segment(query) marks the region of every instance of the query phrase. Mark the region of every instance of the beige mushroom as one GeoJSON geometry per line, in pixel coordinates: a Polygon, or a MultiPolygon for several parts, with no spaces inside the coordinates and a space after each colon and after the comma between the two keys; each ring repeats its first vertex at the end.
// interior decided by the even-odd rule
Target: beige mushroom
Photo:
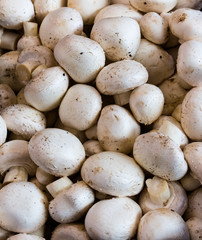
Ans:
{"type": "Polygon", "coordinates": [[[97,77],[96,80],[96,86],[99,91],[103,94],[108,95],[114,95],[126,92],[135,88],[147,82],[148,78],[148,73],[145,67],[140,63],[136,61],[132,60],[122,60],[107,65],[99,72],[97,77]]]}
{"type": "Polygon", "coordinates": [[[173,111],[171,116],[175,118],[178,122],[181,122],[181,116],[182,104],[178,104],[180,105],[177,105],[175,109],[173,111]]]}
{"type": "Polygon", "coordinates": [[[142,240],[151,239],[151,235],[153,239],[159,239],[164,240],[168,239],[189,240],[190,238],[188,227],[183,219],[179,214],[172,210],[165,208],[161,208],[154,210],[150,211],[143,216],[140,221],[138,228],[137,238],[138,240],[142,240]]]}
{"type": "Polygon", "coordinates": [[[192,176],[190,171],[189,170],[186,174],[180,181],[183,187],[186,191],[193,191],[200,187],[201,186],[201,182],[200,184],[199,180],[196,179],[192,176]]]}
{"type": "Polygon", "coordinates": [[[54,128],[47,128],[38,132],[30,139],[28,148],[31,159],[44,171],[56,176],[68,176],[73,174],[79,171],[81,166],[85,159],[85,152],[83,147],[79,139],[69,132],[60,129],[54,128]]]}
{"type": "Polygon", "coordinates": [[[85,137],[86,135],[87,139],[92,140],[97,140],[97,124],[94,125],[86,130],[85,133],[85,137]]]}
{"type": "Polygon", "coordinates": [[[105,52],[107,58],[112,61],[119,61],[125,59],[133,59],[138,48],[140,43],[140,29],[139,25],[137,21],[131,18],[127,17],[111,17],[102,19],[94,24],[90,34],[90,38],[96,41],[101,45],[105,52]]]}
{"type": "Polygon", "coordinates": [[[53,175],[46,172],[39,167],[37,167],[36,172],[36,178],[40,184],[45,185],[47,185],[51,183],[55,180],[56,177],[53,175]]]}
{"type": "Polygon", "coordinates": [[[34,5],[35,11],[37,22],[41,23],[44,18],[48,13],[57,9],[61,7],[65,7],[66,5],[66,0],[48,0],[44,1],[38,0],[34,0],[34,5]]]}
{"type": "Polygon", "coordinates": [[[15,104],[10,106],[9,106],[4,109],[1,114],[3,118],[6,123],[8,130],[9,130],[17,135],[23,136],[26,139],[30,139],[36,132],[41,130],[45,128],[46,126],[46,120],[44,114],[33,108],[27,105],[21,104],[15,104]]]}
{"type": "Polygon", "coordinates": [[[78,181],[80,182],[75,183],[68,188],[69,189],[64,190],[60,193],[58,193],[54,199],[50,202],[49,207],[49,212],[51,217],[56,221],[60,223],[69,223],[74,222],[78,220],[83,216],[85,215],[88,210],[93,204],[95,199],[94,196],[93,190],[86,184],[82,181],[78,181]]]}
{"type": "Polygon", "coordinates": [[[201,1],[202,0],[178,0],[176,5],[175,8],[175,9],[184,8],[196,8],[199,4],[201,1]]]}
{"type": "Polygon", "coordinates": [[[202,238],[202,220],[201,218],[193,217],[189,219],[186,222],[187,225],[189,230],[190,235],[190,239],[196,240],[202,238]]]}
{"type": "Polygon", "coordinates": [[[81,35],[81,34],[83,30],[83,23],[82,18],[79,12],[76,10],[72,8],[66,7],[61,7],[57,9],[48,13],[41,23],[39,30],[39,34],[41,41],[43,45],[50,48],[50,49],[54,49],[54,48],[58,41],[66,36],[66,35],[73,34],[81,35]]]}
{"type": "Polygon", "coordinates": [[[34,7],[32,1],[30,0],[18,0],[17,5],[15,0],[1,0],[0,3],[0,25],[8,29],[14,29],[18,30],[18,29],[22,28],[22,23],[26,21],[29,21],[33,19],[35,15],[34,11],[34,7]]]}
{"type": "Polygon", "coordinates": [[[59,41],[56,45],[54,49],[54,53],[55,57],[58,62],[67,72],[75,82],[82,83],[87,83],[93,81],[96,77],[100,70],[104,67],[105,63],[105,54],[101,46],[97,42],[85,37],[76,35],[67,35],[59,41]]]}
{"type": "Polygon", "coordinates": [[[79,240],[90,240],[90,238],[87,233],[83,224],[78,224],[72,223],[70,224],[59,224],[54,230],[51,236],[51,240],[59,240],[57,239],[64,240],[68,239],[79,240]]]}
{"type": "Polygon", "coordinates": [[[132,112],[135,118],[138,122],[143,124],[148,125],[152,123],[159,118],[162,113],[164,104],[164,97],[162,92],[161,89],[154,85],[150,84],[142,84],[142,85],[134,89],[130,95],[129,101],[129,105],[132,112]]]}
{"type": "Polygon", "coordinates": [[[20,34],[17,32],[12,31],[4,29],[5,28],[0,27],[0,47],[1,49],[12,50],[16,50],[17,46],[18,39],[20,38],[20,34]]]}
{"type": "Polygon", "coordinates": [[[116,3],[105,7],[99,11],[94,20],[94,24],[95,23],[100,20],[104,18],[113,17],[130,17],[134,19],[139,22],[142,17],[143,16],[141,12],[140,12],[134,8],[128,3],[129,4],[120,3],[116,3]]]}
{"type": "Polygon", "coordinates": [[[11,104],[15,104],[17,103],[17,99],[15,94],[14,92],[8,84],[0,84],[0,112],[1,114],[2,110],[8,106],[13,105],[11,104]]]}
{"type": "Polygon", "coordinates": [[[12,236],[7,239],[8,240],[44,240],[46,239],[38,236],[37,236],[29,234],[23,233],[19,233],[21,234],[17,234],[12,236]]]}
{"type": "Polygon", "coordinates": [[[2,188],[0,191],[0,209],[1,213],[0,226],[7,230],[19,233],[30,233],[38,229],[45,224],[48,216],[48,202],[46,197],[44,193],[36,187],[33,183],[21,181],[23,182],[16,182],[10,183],[2,188]]]}
{"type": "Polygon", "coordinates": [[[144,214],[152,210],[160,208],[168,208],[173,210],[182,216],[184,213],[188,205],[188,200],[187,195],[185,191],[182,186],[177,182],[169,182],[165,180],[155,176],[151,179],[147,179],[146,182],[146,186],[142,192],[140,193],[139,200],[139,204],[144,214]]]}
{"type": "Polygon", "coordinates": [[[134,201],[129,198],[125,197],[123,198],[115,198],[107,200],[102,200],[94,204],[87,213],[85,220],[85,227],[88,234],[92,239],[97,240],[105,240],[114,239],[118,240],[125,239],[131,239],[135,235],[139,221],[142,215],[141,209],[139,205],[134,201]]]}
{"type": "Polygon", "coordinates": [[[35,77],[30,80],[25,87],[24,92],[24,96],[27,103],[36,109],[40,111],[50,111],[58,107],[62,99],[66,92],[69,85],[69,78],[65,71],[64,71],[61,67],[58,66],[54,67],[48,68],[42,71],[35,77]]]}
{"type": "Polygon", "coordinates": [[[133,154],[134,158],[140,166],[146,170],[154,175],[162,178],[169,181],[175,181],[181,179],[186,173],[188,169],[187,162],[185,161],[183,153],[179,146],[172,140],[161,133],[157,131],[152,131],[141,135],[136,138],[133,149],[133,154]]]}
{"type": "Polygon", "coordinates": [[[145,39],[142,39],[140,43],[139,47],[135,55],[134,60],[143,64],[146,68],[148,72],[149,76],[148,83],[150,83],[156,85],[160,84],[162,81],[167,79],[172,76],[175,70],[175,63],[171,55],[160,46],[156,45],[157,44],[152,43],[145,39]]]}
{"type": "Polygon", "coordinates": [[[104,150],[101,146],[98,140],[89,140],[85,142],[84,141],[83,147],[84,145],[85,152],[87,157],[89,157],[97,153],[103,152],[104,150]]]}
{"type": "Polygon", "coordinates": [[[131,152],[133,147],[134,142],[137,136],[140,135],[140,126],[139,124],[129,111],[127,110],[123,107],[113,104],[114,105],[108,105],[103,108],[97,123],[97,136],[101,146],[102,146],[104,150],[120,152],[125,153],[127,154],[131,152]]]}
{"type": "Polygon", "coordinates": [[[142,170],[139,166],[134,160],[134,159],[124,154],[115,152],[108,151],[104,151],[93,155],[86,160],[82,166],[81,171],[81,176],[84,181],[92,188],[102,193],[107,194],[114,196],[130,196],[137,195],[142,190],[144,183],[144,174],[142,170]]]}
{"type": "Polygon", "coordinates": [[[87,129],[95,124],[99,116],[99,114],[101,110],[102,105],[102,101],[100,93],[93,87],[89,85],[83,84],[76,84],[69,88],[61,102],[59,109],[59,116],[62,123],[66,126],[73,128],[77,130],[83,131],[87,129]]]}
{"type": "Polygon", "coordinates": [[[0,115],[0,146],[4,143],[6,142],[7,134],[7,127],[5,121],[4,120],[0,115]]]}
{"type": "Polygon", "coordinates": [[[67,5],[67,6],[77,10],[81,15],[84,23],[85,25],[89,25],[94,23],[94,19],[99,11],[103,8],[109,5],[110,4],[110,0],[68,0],[67,5]]]}
{"type": "Polygon", "coordinates": [[[114,101],[116,105],[123,106],[129,104],[130,95],[132,91],[132,90],[118,94],[113,95],[114,101]]]}

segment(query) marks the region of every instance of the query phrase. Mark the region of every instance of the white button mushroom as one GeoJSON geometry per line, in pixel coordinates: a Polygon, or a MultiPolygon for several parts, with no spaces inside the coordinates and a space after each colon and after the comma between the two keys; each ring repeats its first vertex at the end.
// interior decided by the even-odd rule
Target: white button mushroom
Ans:
{"type": "Polygon", "coordinates": [[[82,131],[87,129],[95,124],[98,118],[102,105],[102,101],[100,93],[93,87],[88,85],[82,84],[77,84],[69,88],[61,102],[59,109],[59,116],[62,123],[66,126],[82,131]]]}
{"type": "Polygon", "coordinates": [[[107,151],[95,154],[88,158],[84,163],[81,169],[81,176],[84,181],[91,187],[96,190],[102,193],[108,194],[114,196],[131,196],[136,195],[142,190],[144,182],[144,174],[142,170],[139,166],[134,160],[134,159],[124,154],[120,153],[113,152],[107,151]]]}
{"type": "Polygon", "coordinates": [[[7,135],[7,127],[5,122],[3,118],[0,116],[0,146],[6,141],[7,135]]]}
{"type": "Polygon", "coordinates": [[[80,181],[72,185],[67,189],[56,195],[56,197],[50,202],[49,207],[49,212],[51,217],[56,221],[60,223],[70,223],[78,220],[83,216],[85,215],[88,210],[93,204],[95,199],[94,196],[93,190],[86,184],[82,181],[80,181]]]}
{"type": "Polygon", "coordinates": [[[146,170],[154,175],[158,176],[166,180],[171,181],[175,181],[180,179],[186,174],[188,167],[186,162],[182,151],[178,145],[172,140],[161,133],[156,131],[151,131],[141,135],[136,138],[133,149],[133,155],[138,164],[146,170]]]}
{"type": "Polygon", "coordinates": [[[131,18],[127,17],[113,17],[111,18],[106,18],[102,19],[94,24],[91,31],[90,38],[96,41],[101,45],[105,52],[107,58],[112,61],[117,61],[125,59],[132,59],[135,55],[140,43],[140,29],[139,25],[137,21],[131,18]]]}
{"type": "Polygon", "coordinates": [[[156,45],[157,44],[152,43],[145,39],[142,39],[140,43],[139,47],[135,55],[134,60],[135,60],[143,64],[147,70],[149,75],[148,83],[150,83],[156,85],[160,84],[162,81],[167,79],[174,73],[175,69],[175,63],[172,56],[160,46],[156,45]]]}
{"type": "Polygon", "coordinates": [[[51,236],[51,240],[65,240],[69,239],[76,240],[90,240],[90,239],[87,233],[83,224],[76,224],[71,223],[73,224],[59,224],[54,230],[51,236]]]}
{"type": "Polygon", "coordinates": [[[25,182],[16,182],[10,183],[2,188],[0,191],[0,208],[1,216],[0,223],[1,227],[14,232],[25,233],[30,233],[38,229],[45,224],[48,216],[48,203],[47,199],[45,195],[42,191],[37,188],[35,184],[29,182],[25,182]]]}
{"type": "Polygon", "coordinates": [[[139,221],[142,215],[141,209],[137,203],[129,198],[126,197],[122,198],[115,198],[107,200],[103,200],[98,202],[91,207],[86,216],[85,221],[85,226],[86,230],[90,237],[94,240],[114,240],[112,239],[120,240],[131,239],[135,235],[139,221]]]}
{"type": "Polygon", "coordinates": [[[85,152],[87,157],[88,157],[97,153],[103,152],[104,151],[100,144],[98,140],[89,140],[85,142],[84,141],[83,147],[84,145],[85,152]]]}
{"type": "Polygon", "coordinates": [[[134,19],[139,22],[142,17],[142,13],[137,10],[130,5],[129,4],[117,3],[118,4],[113,4],[105,7],[99,11],[95,18],[94,23],[95,23],[100,20],[104,18],[113,17],[129,17],[134,19]]]}
{"type": "Polygon", "coordinates": [[[46,239],[38,236],[37,236],[29,234],[23,233],[19,233],[21,234],[17,234],[12,236],[6,239],[9,240],[44,240],[46,239]]]}
{"type": "Polygon", "coordinates": [[[97,136],[100,143],[104,150],[115,151],[125,153],[127,154],[131,152],[133,147],[134,142],[137,136],[140,135],[140,126],[139,124],[129,111],[127,110],[123,107],[114,104],[112,105],[108,105],[102,109],[97,125],[97,136]]]}
{"type": "Polygon", "coordinates": [[[168,12],[172,9],[174,8],[177,3],[177,0],[144,0],[146,1],[140,0],[130,0],[130,4],[137,9],[144,12],[155,12],[159,13],[164,12],[168,12]]]}
{"type": "Polygon", "coordinates": [[[189,138],[194,141],[201,141],[202,139],[202,126],[201,122],[202,114],[201,108],[202,100],[202,87],[195,87],[190,90],[186,95],[182,103],[181,118],[181,124],[184,131],[189,138]]]}
{"type": "Polygon", "coordinates": [[[43,20],[40,26],[39,33],[40,38],[43,45],[50,48],[50,49],[54,49],[55,46],[59,40],[70,34],[76,34],[80,35],[82,33],[83,29],[83,23],[82,18],[79,12],[76,10],[72,8],[66,7],[61,7],[47,14],[46,16],[43,20]]]}
{"type": "Polygon", "coordinates": [[[113,95],[123,93],[133,89],[147,82],[148,78],[148,73],[145,67],[140,63],[136,61],[132,60],[121,60],[123,61],[119,61],[109,64],[102,69],[99,73],[96,79],[96,86],[99,91],[103,94],[108,95],[113,95]]]}
{"type": "Polygon", "coordinates": [[[201,185],[201,183],[196,179],[192,176],[190,171],[189,170],[186,174],[180,181],[184,189],[184,190],[189,191],[193,191],[200,187],[201,185]]]}
{"type": "Polygon", "coordinates": [[[94,80],[99,72],[105,65],[105,54],[101,46],[97,42],[85,37],[76,35],[67,35],[62,39],[58,42],[54,49],[54,53],[55,57],[58,62],[67,72],[75,82],[82,83],[87,83],[94,80]]]}
{"type": "Polygon", "coordinates": [[[54,128],[48,128],[43,130],[36,133],[30,140],[28,148],[31,159],[43,170],[53,175],[58,176],[68,176],[73,174],[79,171],[82,164],[85,159],[85,152],[83,146],[79,140],[79,139],[69,132],[60,129],[54,128]]]}
{"type": "Polygon", "coordinates": [[[30,139],[36,132],[41,130],[45,128],[46,126],[46,120],[44,114],[33,108],[27,105],[21,104],[16,104],[9,106],[4,109],[1,114],[3,118],[6,123],[8,129],[17,135],[23,136],[26,139],[30,139]]]}
{"type": "Polygon", "coordinates": [[[85,25],[93,24],[94,20],[95,17],[100,10],[105,7],[109,5],[110,4],[110,0],[68,0],[67,5],[67,6],[75,9],[81,14],[83,21],[85,25]]]}
{"type": "Polygon", "coordinates": [[[137,240],[155,239],[159,239],[164,240],[168,239],[189,240],[190,238],[188,227],[182,217],[177,213],[169,209],[164,208],[160,208],[155,210],[150,211],[144,215],[141,219],[138,228],[137,240]]]}
{"type": "Polygon", "coordinates": [[[14,0],[1,0],[0,3],[0,25],[6,28],[10,29],[14,29],[18,30],[18,29],[22,28],[22,23],[25,21],[29,21],[33,19],[35,15],[34,11],[34,7],[32,1],[30,0],[18,0],[17,2],[14,0]]]}
{"type": "Polygon", "coordinates": [[[186,222],[187,225],[189,230],[190,236],[190,238],[194,240],[201,239],[202,237],[202,220],[201,218],[193,217],[189,219],[186,222]]]}
{"type": "Polygon", "coordinates": [[[35,108],[40,111],[50,111],[58,107],[63,97],[66,92],[69,85],[69,78],[65,71],[64,71],[61,67],[58,66],[54,67],[48,68],[40,72],[36,77],[31,79],[27,84],[25,87],[24,91],[24,95],[27,102],[29,104],[35,108]]]}
{"type": "Polygon", "coordinates": [[[1,49],[12,50],[16,50],[17,46],[17,43],[20,37],[20,34],[17,32],[7,30],[1,27],[0,28],[0,47],[1,49]]]}
{"type": "Polygon", "coordinates": [[[16,96],[14,92],[8,84],[0,84],[0,114],[1,112],[4,108],[13,104],[17,103],[17,101],[16,96]]]}
{"type": "Polygon", "coordinates": [[[129,100],[129,105],[132,112],[134,116],[137,121],[143,124],[148,125],[152,123],[159,118],[162,113],[164,104],[164,97],[162,91],[157,86],[150,84],[144,84],[134,89],[131,94],[129,100]]]}

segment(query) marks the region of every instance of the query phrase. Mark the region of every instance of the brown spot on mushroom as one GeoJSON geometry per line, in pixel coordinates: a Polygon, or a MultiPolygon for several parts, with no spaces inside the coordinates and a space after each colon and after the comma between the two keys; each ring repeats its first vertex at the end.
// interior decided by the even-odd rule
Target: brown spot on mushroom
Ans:
{"type": "Polygon", "coordinates": [[[179,18],[179,22],[183,22],[186,18],[187,14],[185,13],[183,13],[179,18]]]}

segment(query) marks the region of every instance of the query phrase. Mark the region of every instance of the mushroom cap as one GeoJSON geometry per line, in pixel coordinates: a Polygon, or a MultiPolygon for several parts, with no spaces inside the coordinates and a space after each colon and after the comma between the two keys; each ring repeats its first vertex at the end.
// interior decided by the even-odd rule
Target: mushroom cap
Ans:
{"type": "Polygon", "coordinates": [[[148,78],[148,73],[145,67],[140,63],[133,60],[122,60],[109,64],[102,69],[97,76],[96,81],[96,86],[99,91],[103,94],[108,95],[113,95],[122,93],[133,89],[147,82],[148,78]]]}
{"type": "Polygon", "coordinates": [[[97,123],[97,136],[100,143],[104,150],[111,151],[121,152],[127,154],[131,152],[133,147],[134,142],[137,136],[140,135],[140,126],[139,124],[128,110],[123,107],[114,104],[112,105],[108,105],[103,108],[97,123]]]}
{"type": "Polygon", "coordinates": [[[86,37],[77,35],[68,35],[63,38],[59,40],[54,49],[54,53],[55,57],[58,62],[67,72],[75,82],[82,83],[87,83],[94,80],[99,72],[105,65],[105,54],[100,44],[86,37]]]}
{"type": "Polygon", "coordinates": [[[190,238],[194,240],[195,238],[196,240],[201,238],[202,234],[202,219],[197,217],[193,217],[189,219],[186,222],[187,225],[189,229],[190,237],[190,238]]]}
{"type": "Polygon", "coordinates": [[[111,17],[102,19],[94,24],[91,31],[90,38],[96,41],[101,45],[105,52],[107,58],[112,61],[119,61],[123,59],[133,59],[138,48],[140,43],[140,29],[139,25],[137,21],[131,18],[127,17],[111,17]]]}
{"type": "Polygon", "coordinates": [[[0,114],[2,110],[6,107],[16,103],[17,101],[17,100],[16,96],[14,92],[8,84],[2,84],[4,83],[0,84],[0,114]]]}
{"type": "Polygon", "coordinates": [[[102,200],[94,204],[87,213],[85,220],[85,227],[88,234],[92,239],[101,240],[111,240],[115,239],[117,240],[130,239],[135,235],[138,224],[140,219],[142,215],[141,209],[137,203],[131,199],[126,197],[121,198],[115,198],[106,200],[102,200]]]}
{"type": "Polygon", "coordinates": [[[65,71],[61,68],[61,67],[58,66],[54,67],[48,68],[42,71],[35,77],[30,80],[25,87],[24,91],[24,95],[26,100],[29,104],[35,108],[40,111],[50,111],[58,107],[64,95],[67,90],[69,83],[69,78],[65,71]]]}
{"type": "Polygon", "coordinates": [[[35,235],[34,235],[23,233],[19,233],[21,234],[17,234],[12,236],[7,239],[8,240],[44,240],[46,239],[35,235]]]}
{"type": "Polygon", "coordinates": [[[17,135],[23,136],[26,139],[30,139],[36,132],[41,130],[45,128],[46,124],[46,120],[44,114],[35,109],[30,106],[23,104],[15,104],[5,108],[2,112],[2,116],[4,120],[6,123],[8,129],[17,135]]]}
{"type": "Polygon", "coordinates": [[[29,21],[33,19],[35,15],[34,11],[34,7],[32,1],[30,0],[0,0],[0,25],[8,29],[14,29],[18,30],[18,29],[22,28],[22,23],[26,21],[29,21]]]}
{"type": "Polygon", "coordinates": [[[1,213],[0,226],[7,230],[15,232],[24,233],[29,233],[33,232],[38,229],[45,224],[48,214],[48,201],[44,193],[34,184],[30,182],[26,182],[22,181],[23,182],[13,182],[3,187],[0,191],[0,211],[1,213]]]}
{"type": "Polygon", "coordinates": [[[158,176],[166,180],[171,181],[175,181],[181,179],[186,173],[188,169],[187,162],[185,161],[183,153],[178,144],[176,143],[168,137],[157,131],[151,131],[140,135],[136,138],[133,149],[133,155],[138,164],[146,170],[154,175],[158,176]]]}
{"type": "Polygon", "coordinates": [[[151,235],[153,239],[159,239],[164,240],[169,239],[188,240],[190,239],[189,232],[188,228],[182,217],[179,214],[172,210],[165,208],[161,208],[154,210],[150,211],[144,215],[141,219],[139,224],[138,229],[137,239],[140,240],[151,239],[151,235]]]}
{"type": "Polygon", "coordinates": [[[59,224],[54,230],[51,237],[51,240],[59,240],[57,239],[64,240],[70,239],[73,240],[90,240],[90,239],[87,233],[83,224],[59,224]]]}
{"type": "Polygon", "coordinates": [[[0,146],[6,141],[7,135],[7,127],[5,122],[3,118],[0,116],[0,146]]]}
{"type": "Polygon", "coordinates": [[[51,217],[56,221],[62,223],[70,223],[79,220],[88,210],[93,204],[95,199],[93,190],[84,182],[80,181],[70,186],[68,189],[64,190],[56,195],[54,199],[50,202],[49,207],[49,212],[51,217]]]}
{"type": "Polygon", "coordinates": [[[94,23],[104,18],[113,17],[129,17],[134,19],[139,22],[142,17],[143,16],[141,12],[140,12],[136,9],[131,6],[132,5],[121,3],[114,3],[116,4],[112,4],[101,9],[96,16],[94,20],[94,23]]]}
{"type": "Polygon", "coordinates": [[[136,195],[142,190],[144,183],[144,174],[142,170],[139,166],[134,160],[134,159],[124,154],[115,152],[106,151],[99,153],[95,154],[88,158],[84,163],[81,169],[81,176],[84,181],[92,188],[102,193],[103,193],[115,196],[131,196],[136,195]]]}
{"type": "Polygon", "coordinates": [[[2,174],[4,173],[12,167],[22,167],[26,169],[27,173],[31,176],[35,176],[37,166],[36,165],[31,159],[29,155],[28,148],[28,142],[24,140],[12,140],[3,144],[0,148],[1,163],[0,168],[0,174],[2,174]]]}
{"type": "Polygon", "coordinates": [[[41,23],[39,30],[39,34],[41,41],[43,45],[50,48],[50,49],[54,49],[54,48],[58,41],[67,35],[72,34],[80,35],[82,33],[83,29],[83,21],[81,16],[79,12],[76,10],[72,8],[66,7],[61,7],[57,9],[48,13],[41,23]]]}
{"type": "Polygon", "coordinates": [[[73,128],[77,130],[83,131],[87,129],[95,124],[99,116],[102,106],[102,101],[100,93],[93,87],[89,85],[83,84],[76,84],[69,88],[61,102],[59,109],[59,116],[61,121],[65,126],[73,128]]]}
{"type": "Polygon", "coordinates": [[[79,139],[69,132],[61,129],[53,128],[47,128],[43,130],[36,133],[30,140],[28,148],[31,159],[43,170],[53,175],[58,176],[68,176],[78,172],[82,164],[85,159],[85,153],[84,148],[79,139]]]}

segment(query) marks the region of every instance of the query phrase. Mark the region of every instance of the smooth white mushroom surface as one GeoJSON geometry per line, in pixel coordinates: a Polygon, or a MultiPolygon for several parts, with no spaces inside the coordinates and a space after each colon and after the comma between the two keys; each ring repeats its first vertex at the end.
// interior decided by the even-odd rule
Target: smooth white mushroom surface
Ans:
{"type": "Polygon", "coordinates": [[[12,236],[7,239],[8,240],[44,240],[46,239],[38,236],[37,236],[29,234],[23,233],[19,234],[17,234],[12,236]]]}
{"type": "Polygon", "coordinates": [[[14,92],[8,84],[0,84],[0,114],[1,112],[4,108],[13,104],[17,103],[17,99],[15,94],[14,92]]]}
{"type": "Polygon", "coordinates": [[[5,122],[3,118],[0,116],[0,146],[6,141],[7,135],[7,127],[5,122]]]}

